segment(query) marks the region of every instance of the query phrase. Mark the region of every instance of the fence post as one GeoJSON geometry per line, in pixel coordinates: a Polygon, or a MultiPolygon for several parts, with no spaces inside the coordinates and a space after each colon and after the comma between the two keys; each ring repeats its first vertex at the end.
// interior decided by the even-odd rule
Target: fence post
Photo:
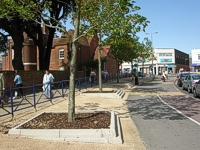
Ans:
{"type": "MultiPolygon", "coordinates": [[[[36,109],[36,99],[35,88],[35,84],[33,82],[33,93],[34,105],[35,111],[36,109]]],[[[42,90],[42,92],[43,92],[43,91],[42,90]]]]}
{"type": "Polygon", "coordinates": [[[81,78],[79,78],[79,91],[81,91],[81,78]]]}
{"type": "Polygon", "coordinates": [[[64,97],[64,81],[62,79],[62,97],[64,97]]]}
{"type": "MultiPolygon", "coordinates": [[[[50,87],[50,100],[52,104],[53,93],[52,90],[52,83],[50,81],[49,87],[50,85],[49,89],[50,87]]],[[[48,89],[47,88],[47,90],[48,90],[48,89]]]]}
{"type": "Polygon", "coordinates": [[[85,84],[84,82],[85,86],[86,91],[87,89],[87,79],[88,78],[84,77],[84,80],[85,84]]]}
{"type": "Polygon", "coordinates": [[[11,106],[11,110],[12,118],[14,116],[13,105],[13,97],[12,90],[12,86],[10,86],[10,96],[11,106]]]}

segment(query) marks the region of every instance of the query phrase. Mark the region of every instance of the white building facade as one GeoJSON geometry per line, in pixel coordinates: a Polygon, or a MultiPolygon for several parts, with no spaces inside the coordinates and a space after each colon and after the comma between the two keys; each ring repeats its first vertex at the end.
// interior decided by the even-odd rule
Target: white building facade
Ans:
{"type": "Polygon", "coordinates": [[[200,49],[193,49],[192,51],[191,49],[192,60],[192,64],[189,66],[191,67],[193,71],[198,72],[200,72],[200,49]]]}

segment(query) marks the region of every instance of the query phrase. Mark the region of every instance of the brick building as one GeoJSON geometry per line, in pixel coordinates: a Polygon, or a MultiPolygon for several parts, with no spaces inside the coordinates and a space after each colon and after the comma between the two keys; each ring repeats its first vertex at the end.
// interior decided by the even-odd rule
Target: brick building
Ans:
{"type": "MultiPolygon", "coordinates": [[[[67,34],[62,33],[61,37],[56,36],[53,40],[50,62],[49,70],[68,70],[70,66],[69,57],[69,53],[71,49],[71,42],[70,37],[72,37],[74,33],[74,30],[69,30],[67,34]]],[[[77,70],[81,70],[86,71],[86,67],[83,67],[85,62],[88,60],[93,60],[98,58],[97,48],[98,46],[98,38],[97,34],[92,35],[94,36],[82,37],[78,40],[79,45],[77,55],[77,70]]],[[[31,70],[39,70],[39,52],[37,48],[34,44],[33,40],[29,38],[25,33],[24,36],[24,40],[22,54],[22,59],[24,66],[24,70],[30,71],[31,70]]],[[[102,70],[106,69],[109,73],[113,74],[117,74],[116,60],[115,60],[111,50],[110,46],[103,46],[101,52],[101,57],[107,60],[106,61],[102,66],[102,70]]],[[[2,55],[2,70],[6,71],[10,71],[13,70],[12,64],[12,60],[14,57],[14,50],[12,49],[12,45],[14,44],[12,39],[11,38],[8,42],[9,47],[7,55],[2,55]]],[[[48,31],[46,27],[42,28],[43,32],[44,41],[47,41],[48,33],[48,31]]],[[[44,45],[46,44],[45,42],[44,45]]]]}

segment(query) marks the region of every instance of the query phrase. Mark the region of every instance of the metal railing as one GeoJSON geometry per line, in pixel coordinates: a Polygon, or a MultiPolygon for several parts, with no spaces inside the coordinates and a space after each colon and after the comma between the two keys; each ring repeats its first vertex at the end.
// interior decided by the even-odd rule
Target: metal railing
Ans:
{"type": "MultiPolygon", "coordinates": [[[[0,109],[0,116],[10,115],[14,116],[15,112],[29,108],[34,108],[36,112],[37,110],[38,105],[43,104],[41,103],[49,102],[53,104],[53,101],[57,98],[62,98],[66,100],[65,97],[67,97],[69,93],[69,80],[61,80],[63,81],[59,81],[52,83],[48,84],[44,92],[43,89],[43,84],[33,84],[29,86],[19,87],[14,87],[10,86],[10,88],[5,90],[0,90],[1,93],[0,98],[0,104],[1,102],[0,109]],[[16,91],[19,91],[19,89],[23,89],[23,95],[22,95],[18,92],[19,95],[16,95],[16,91]],[[46,97],[45,92],[45,91],[49,89],[49,98],[46,97]]],[[[97,86],[99,82],[98,83],[98,78],[95,78],[93,83],[88,77],[84,77],[86,78],[79,78],[75,80],[76,84],[76,91],[80,91],[83,89],[87,89],[88,87],[97,86]]],[[[102,80],[103,83],[111,82],[116,80],[116,76],[114,75],[109,75],[107,79],[108,80],[102,80]]]]}

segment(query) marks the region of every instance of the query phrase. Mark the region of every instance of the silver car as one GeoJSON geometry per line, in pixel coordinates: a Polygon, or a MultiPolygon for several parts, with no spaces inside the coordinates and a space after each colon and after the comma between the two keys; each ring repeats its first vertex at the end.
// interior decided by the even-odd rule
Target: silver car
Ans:
{"type": "Polygon", "coordinates": [[[190,74],[186,77],[185,78],[182,82],[182,88],[183,90],[187,90],[189,94],[190,93],[193,92],[193,88],[196,82],[198,82],[200,79],[200,74],[190,74]]]}
{"type": "Polygon", "coordinates": [[[193,94],[195,98],[199,97],[200,95],[200,80],[197,82],[196,82],[193,88],[193,94]]]}

